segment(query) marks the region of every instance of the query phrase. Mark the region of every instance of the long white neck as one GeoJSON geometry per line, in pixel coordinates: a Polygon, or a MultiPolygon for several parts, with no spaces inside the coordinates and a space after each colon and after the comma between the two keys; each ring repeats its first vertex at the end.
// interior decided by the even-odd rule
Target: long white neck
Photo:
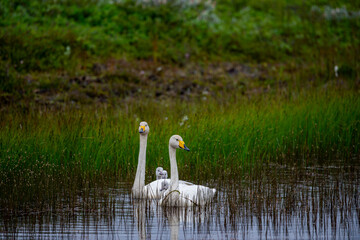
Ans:
{"type": "Polygon", "coordinates": [[[172,147],[169,144],[169,154],[170,160],[171,174],[171,178],[170,191],[177,190],[179,189],[179,180],[177,164],[176,159],[176,149],[172,147]]]}
{"type": "Polygon", "coordinates": [[[145,175],[146,157],[147,137],[147,135],[140,135],[140,147],[139,151],[138,164],[135,178],[134,183],[132,190],[135,197],[141,197],[142,192],[145,185],[145,175]]]}

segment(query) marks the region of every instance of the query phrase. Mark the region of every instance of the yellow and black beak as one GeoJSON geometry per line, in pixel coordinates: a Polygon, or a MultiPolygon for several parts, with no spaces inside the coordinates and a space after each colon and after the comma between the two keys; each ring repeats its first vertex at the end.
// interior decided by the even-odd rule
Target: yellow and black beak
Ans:
{"type": "Polygon", "coordinates": [[[179,141],[179,146],[182,150],[183,149],[187,151],[191,151],[190,150],[185,144],[184,141],[179,141]]]}
{"type": "Polygon", "coordinates": [[[145,126],[140,126],[139,129],[139,133],[144,133],[145,131],[145,126]]]}

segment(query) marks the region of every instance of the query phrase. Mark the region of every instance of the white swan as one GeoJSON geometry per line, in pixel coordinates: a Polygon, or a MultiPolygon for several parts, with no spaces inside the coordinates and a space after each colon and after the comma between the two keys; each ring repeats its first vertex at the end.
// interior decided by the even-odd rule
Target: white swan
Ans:
{"type": "MultiPolygon", "coordinates": [[[[140,147],[139,151],[138,164],[135,178],[134,183],[132,189],[133,197],[138,198],[159,199],[165,191],[169,188],[170,184],[170,179],[163,179],[167,177],[167,172],[160,167],[157,168],[156,171],[157,180],[152,182],[145,186],[145,177],[146,157],[147,139],[150,129],[148,123],[143,121],[141,122],[139,127],[140,139],[140,147]]],[[[191,185],[191,183],[180,181],[180,185],[181,184],[191,185]]]]}
{"type": "Polygon", "coordinates": [[[164,192],[161,198],[159,204],[167,206],[187,206],[204,205],[212,200],[216,192],[216,190],[204,186],[192,184],[179,184],[179,180],[178,171],[176,160],[176,149],[179,148],[189,151],[184,142],[182,138],[178,135],[173,135],[169,141],[169,151],[171,170],[171,180],[169,189],[164,192]]]}
{"type": "Polygon", "coordinates": [[[145,191],[145,175],[146,155],[147,139],[150,129],[147,123],[145,122],[141,122],[139,127],[140,139],[140,146],[139,151],[138,164],[135,178],[134,183],[132,189],[132,193],[135,198],[146,198],[145,191]]]}

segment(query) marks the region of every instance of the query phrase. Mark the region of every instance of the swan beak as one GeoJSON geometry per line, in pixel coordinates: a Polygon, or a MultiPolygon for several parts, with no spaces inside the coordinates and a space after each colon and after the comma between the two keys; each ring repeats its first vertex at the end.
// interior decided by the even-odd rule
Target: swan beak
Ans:
{"type": "Polygon", "coordinates": [[[184,144],[184,150],[189,151],[191,150],[184,144]]]}
{"type": "Polygon", "coordinates": [[[145,131],[145,126],[140,126],[139,131],[139,133],[144,133],[145,131]]]}
{"type": "Polygon", "coordinates": [[[179,141],[179,146],[182,150],[183,149],[187,151],[191,151],[190,150],[185,144],[184,141],[179,141]]]}

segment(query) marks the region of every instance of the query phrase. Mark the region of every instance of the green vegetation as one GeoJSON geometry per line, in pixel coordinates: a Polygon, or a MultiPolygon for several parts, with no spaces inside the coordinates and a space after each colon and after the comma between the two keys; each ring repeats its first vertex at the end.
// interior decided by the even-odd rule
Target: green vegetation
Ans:
{"type": "Polygon", "coordinates": [[[0,196],[0,205],[12,210],[20,203],[50,201],[54,195],[51,191],[61,190],[61,186],[70,186],[75,196],[78,188],[109,179],[132,180],[137,163],[138,143],[137,125],[145,119],[150,125],[147,171],[148,181],[154,177],[153,171],[159,164],[169,169],[167,142],[171,134],[180,134],[192,151],[178,153],[181,177],[196,182],[212,176],[222,177],[231,176],[271,162],[290,164],[310,165],[340,159],[343,163],[359,160],[359,136],[360,102],[359,98],[360,6],[359,1],[294,1],[278,0],[202,1],[192,4],[180,1],[170,1],[166,4],[126,0],[122,1],[51,0],[11,1],[0,0],[0,196]],[[49,189],[41,194],[42,189],[49,189]]]}
{"type": "Polygon", "coordinates": [[[257,103],[240,100],[233,100],[232,104],[221,107],[215,104],[187,104],[178,102],[169,106],[150,104],[129,106],[128,111],[100,110],[31,113],[25,114],[16,113],[5,116],[1,124],[0,161],[0,188],[3,196],[14,196],[21,199],[20,195],[25,193],[31,196],[36,196],[36,192],[27,193],[31,186],[41,186],[40,189],[51,189],[52,185],[60,186],[77,183],[81,186],[93,178],[114,178],[123,181],[132,181],[137,165],[139,138],[137,129],[140,120],[147,120],[151,129],[148,141],[147,162],[147,181],[155,179],[154,170],[158,165],[169,169],[168,150],[167,146],[169,137],[174,134],[180,134],[192,152],[177,152],[181,178],[197,182],[205,179],[220,178],[237,175],[254,167],[261,166],[269,161],[285,164],[313,165],[334,160],[341,159],[341,163],[356,161],[359,156],[360,101],[356,95],[349,93],[344,96],[332,93],[318,95],[304,94],[287,101],[283,99],[258,99],[257,103]]]}
{"type": "Polygon", "coordinates": [[[166,62],[183,62],[186,52],[196,60],[233,59],[252,59],[256,61],[288,58],[288,55],[313,58],[325,49],[334,48],[335,58],[344,54],[335,54],[346,49],[350,53],[359,46],[359,4],[355,1],[327,1],[322,3],[318,1],[270,1],[204,1],[197,4],[182,3],[181,1],[171,1],[167,4],[149,4],[132,1],[49,1],[45,4],[41,1],[1,1],[2,55],[5,61],[9,60],[20,71],[55,69],[63,67],[76,58],[123,56],[142,59],[151,58],[166,62]],[[338,7],[342,12],[336,13],[338,7]]]}
{"type": "MultiPolygon", "coordinates": [[[[109,78],[121,82],[130,81],[133,85],[138,86],[138,69],[132,69],[144,59],[154,69],[161,64],[168,68],[172,65],[181,66],[192,64],[208,64],[222,62],[243,62],[255,64],[262,63],[267,69],[282,63],[276,78],[280,81],[288,81],[286,74],[303,73],[298,82],[310,81],[327,81],[334,77],[334,66],[338,65],[340,76],[347,81],[353,81],[359,77],[358,57],[360,42],[360,6],[358,1],[287,1],[283,0],[213,1],[206,1],[190,4],[185,1],[170,1],[166,4],[144,3],[129,0],[119,1],[66,1],[9,1],[1,0],[0,5],[0,76],[2,80],[0,86],[1,102],[6,104],[14,100],[37,101],[48,103],[74,101],[84,103],[84,95],[99,96],[107,98],[117,94],[116,99],[131,95],[130,86],[112,92],[87,89],[84,94],[80,87],[69,84],[77,77],[96,75],[103,82],[107,82],[109,78]],[[49,92],[74,90],[78,91],[71,95],[48,99],[49,92]],[[115,75],[113,69],[120,65],[113,59],[126,59],[130,64],[117,71],[115,75]]],[[[176,81],[178,77],[172,77],[166,81],[176,81]]],[[[272,75],[261,78],[273,79],[272,75]]]]}

